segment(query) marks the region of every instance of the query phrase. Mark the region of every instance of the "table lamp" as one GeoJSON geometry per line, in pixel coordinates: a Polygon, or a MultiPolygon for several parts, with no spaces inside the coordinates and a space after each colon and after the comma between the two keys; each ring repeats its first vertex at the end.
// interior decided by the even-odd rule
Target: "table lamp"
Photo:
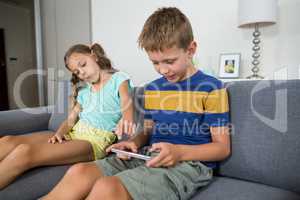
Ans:
{"type": "Polygon", "coordinates": [[[253,41],[253,45],[252,51],[253,49],[252,59],[253,57],[252,64],[253,66],[251,70],[253,74],[245,78],[252,79],[263,79],[263,76],[258,75],[259,69],[258,65],[260,64],[259,58],[260,56],[260,36],[259,27],[271,25],[276,23],[278,4],[277,0],[239,0],[238,9],[238,20],[239,18],[238,27],[241,28],[248,28],[246,27],[254,28],[253,37],[254,37],[253,41]]]}

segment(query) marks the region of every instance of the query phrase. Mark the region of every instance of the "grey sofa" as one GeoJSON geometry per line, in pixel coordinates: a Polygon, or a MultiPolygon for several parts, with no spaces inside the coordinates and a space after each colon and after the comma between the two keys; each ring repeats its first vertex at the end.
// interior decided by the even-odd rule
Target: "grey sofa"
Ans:
{"type": "MultiPolygon", "coordinates": [[[[220,164],[219,168],[215,173],[214,179],[209,186],[201,189],[192,199],[219,200],[300,200],[300,111],[299,107],[300,97],[300,80],[278,81],[265,81],[239,81],[226,83],[229,92],[230,106],[232,154],[229,158],[220,164]]],[[[59,124],[66,116],[67,87],[63,84],[60,88],[58,99],[59,104],[49,110],[48,107],[31,109],[36,114],[30,114],[21,110],[0,112],[0,136],[6,134],[18,134],[46,130],[56,130],[59,124]]],[[[0,200],[18,199],[23,200],[36,199],[49,191],[60,179],[70,165],[65,166],[45,167],[34,169],[25,174],[12,184],[0,192],[0,200]]],[[[136,111],[142,110],[142,87],[134,91],[136,111]]],[[[142,112],[136,112],[136,119],[140,124],[143,120],[142,112]]]]}

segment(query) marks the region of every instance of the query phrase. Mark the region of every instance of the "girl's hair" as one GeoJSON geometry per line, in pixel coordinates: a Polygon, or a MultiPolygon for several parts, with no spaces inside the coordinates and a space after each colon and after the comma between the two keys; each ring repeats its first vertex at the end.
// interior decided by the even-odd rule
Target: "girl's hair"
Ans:
{"type": "MultiPolygon", "coordinates": [[[[89,46],[82,44],[77,44],[68,49],[68,50],[65,54],[64,58],[64,62],[67,69],[69,69],[68,65],[70,56],[74,53],[85,54],[89,55],[91,54],[95,56],[96,58],[96,62],[101,70],[107,70],[108,72],[113,73],[117,71],[113,68],[110,60],[106,55],[104,50],[99,43],[95,43],[91,46],[89,46]]],[[[71,81],[72,87],[71,104],[70,108],[72,109],[77,103],[76,98],[77,98],[79,89],[78,85],[80,81],[80,79],[74,74],[72,74],[71,81]]]]}

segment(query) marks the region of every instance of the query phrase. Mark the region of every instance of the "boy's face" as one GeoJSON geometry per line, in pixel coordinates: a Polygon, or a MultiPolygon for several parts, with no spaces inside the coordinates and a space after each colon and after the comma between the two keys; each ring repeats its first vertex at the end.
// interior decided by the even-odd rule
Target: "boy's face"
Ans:
{"type": "Polygon", "coordinates": [[[83,81],[91,83],[94,83],[98,81],[100,72],[100,69],[98,65],[95,60],[94,56],[85,54],[77,53],[72,53],[68,60],[68,64],[69,70],[77,76],[77,77],[83,81]]]}
{"type": "Polygon", "coordinates": [[[152,62],[157,72],[166,78],[168,81],[173,83],[181,81],[187,78],[189,74],[193,68],[192,59],[196,49],[196,43],[193,41],[187,49],[185,50],[181,48],[174,46],[171,48],[165,49],[162,51],[148,51],[147,53],[149,58],[152,62]]]}

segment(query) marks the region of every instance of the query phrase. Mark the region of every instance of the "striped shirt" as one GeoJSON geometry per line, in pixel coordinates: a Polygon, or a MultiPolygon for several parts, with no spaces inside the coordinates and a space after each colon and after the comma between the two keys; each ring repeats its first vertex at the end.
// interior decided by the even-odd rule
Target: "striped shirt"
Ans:
{"type": "Polygon", "coordinates": [[[185,80],[174,83],[168,82],[166,78],[163,77],[153,81],[145,86],[145,119],[150,119],[154,121],[154,126],[150,141],[150,145],[159,142],[166,142],[174,144],[183,144],[192,145],[210,143],[211,139],[210,127],[226,126],[229,121],[229,110],[227,93],[222,82],[219,80],[200,71],[198,71],[193,75],[185,80]]]}

